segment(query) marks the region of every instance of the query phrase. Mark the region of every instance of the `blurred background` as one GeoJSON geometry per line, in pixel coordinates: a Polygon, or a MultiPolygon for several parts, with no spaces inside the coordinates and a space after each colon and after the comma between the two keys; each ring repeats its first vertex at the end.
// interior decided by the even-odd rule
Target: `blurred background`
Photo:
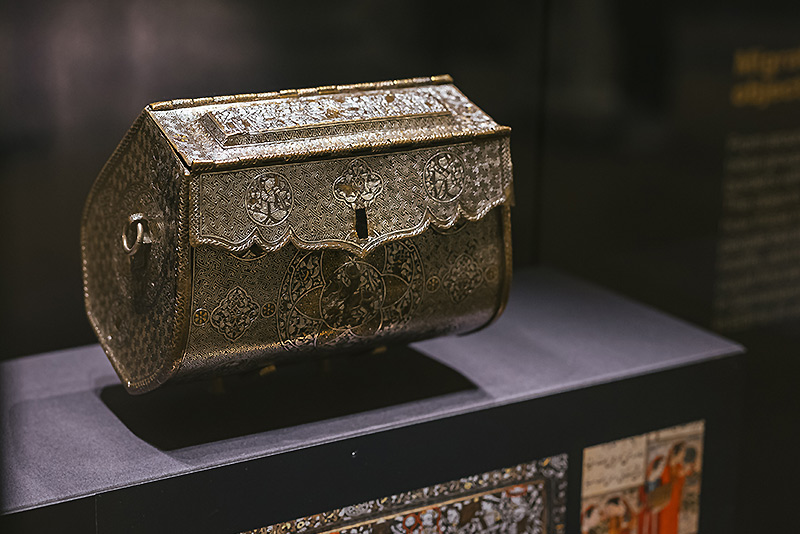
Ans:
{"type": "Polygon", "coordinates": [[[79,243],[80,211],[93,180],[144,105],[155,101],[449,73],[460,89],[498,122],[511,127],[517,205],[513,213],[515,266],[542,264],[584,277],[742,342],[748,347],[742,462],[742,497],[735,513],[743,515],[742,532],[765,531],[782,524],[781,514],[763,511],[792,509],[788,482],[800,475],[795,459],[800,398],[795,382],[800,366],[800,94],[800,15],[791,3],[640,2],[588,0],[464,3],[418,1],[382,3],[352,0],[334,2],[184,1],[117,0],[108,2],[4,2],[0,8],[0,222],[5,229],[0,277],[2,359],[96,342],[83,310],[79,243]]]}

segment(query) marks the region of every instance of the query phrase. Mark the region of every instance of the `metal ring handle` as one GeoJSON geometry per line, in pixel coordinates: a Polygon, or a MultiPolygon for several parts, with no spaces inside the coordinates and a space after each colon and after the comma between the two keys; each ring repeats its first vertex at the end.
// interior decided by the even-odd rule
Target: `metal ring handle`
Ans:
{"type": "Polygon", "coordinates": [[[135,255],[141,248],[144,243],[148,240],[146,224],[146,220],[139,214],[130,216],[128,225],[122,234],[122,242],[123,250],[130,256],[135,255]],[[136,225],[136,237],[135,242],[131,245],[128,238],[128,231],[132,225],[136,225]]]}

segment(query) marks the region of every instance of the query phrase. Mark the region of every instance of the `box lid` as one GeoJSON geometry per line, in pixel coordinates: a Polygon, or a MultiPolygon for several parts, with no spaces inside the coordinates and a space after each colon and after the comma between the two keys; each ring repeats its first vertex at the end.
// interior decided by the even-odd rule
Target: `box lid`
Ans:
{"type": "Polygon", "coordinates": [[[280,161],[290,161],[327,154],[362,150],[373,151],[393,147],[437,143],[450,139],[463,139],[507,133],[509,129],[499,125],[464,96],[452,83],[450,75],[359,84],[330,86],[265,93],[175,100],[151,104],[146,108],[189,169],[217,169],[280,161]]]}

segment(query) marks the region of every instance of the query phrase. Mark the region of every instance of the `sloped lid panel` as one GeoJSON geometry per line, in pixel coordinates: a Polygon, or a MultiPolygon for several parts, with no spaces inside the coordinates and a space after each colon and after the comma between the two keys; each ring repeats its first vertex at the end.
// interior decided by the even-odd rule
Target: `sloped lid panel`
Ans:
{"type": "Polygon", "coordinates": [[[200,174],[193,178],[190,195],[191,216],[190,239],[192,245],[207,244],[221,246],[233,251],[242,251],[255,244],[267,250],[276,250],[290,240],[301,249],[340,248],[364,254],[388,241],[421,233],[431,224],[440,228],[449,228],[460,218],[478,220],[494,207],[512,200],[512,176],[508,137],[501,136],[448,145],[425,147],[372,155],[342,157],[200,174]],[[358,219],[364,224],[359,232],[358,219]]]}
{"type": "Polygon", "coordinates": [[[350,94],[324,95],[285,100],[270,100],[211,109],[201,116],[201,121],[208,131],[225,147],[241,146],[263,143],[307,139],[327,135],[345,135],[377,129],[412,129],[419,126],[454,126],[455,118],[443,102],[427,90],[406,90],[393,91],[382,90],[350,94]]]}
{"type": "Polygon", "coordinates": [[[321,88],[263,95],[243,95],[204,100],[153,104],[148,110],[186,164],[193,169],[230,168],[256,162],[287,161],[328,153],[367,148],[372,149],[434,142],[453,137],[470,137],[504,130],[448,82],[449,76],[336,88],[321,88]]]}

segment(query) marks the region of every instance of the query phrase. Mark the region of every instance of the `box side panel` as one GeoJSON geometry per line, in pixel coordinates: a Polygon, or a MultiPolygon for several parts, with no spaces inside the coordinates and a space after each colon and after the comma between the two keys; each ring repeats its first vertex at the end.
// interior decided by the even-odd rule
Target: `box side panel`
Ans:
{"type": "Polygon", "coordinates": [[[82,223],[82,249],[85,299],[88,317],[105,351],[124,384],[132,392],[146,391],[167,379],[175,370],[185,335],[180,326],[186,314],[177,312],[185,306],[184,290],[178,280],[185,284],[188,261],[187,244],[181,241],[182,233],[181,207],[185,202],[184,169],[148,114],[141,114],[101,172],[87,200],[82,223]]]}
{"type": "Polygon", "coordinates": [[[495,313],[489,322],[479,328],[483,328],[491,324],[499,318],[505,310],[507,305],[510,292],[513,275],[513,249],[511,227],[511,208],[514,204],[514,195],[512,179],[512,167],[509,138],[506,138],[502,145],[501,151],[503,163],[503,172],[507,177],[509,185],[506,204],[500,207],[500,218],[502,227],[503,243],[503,257],[502,285],[495,313]]]}

